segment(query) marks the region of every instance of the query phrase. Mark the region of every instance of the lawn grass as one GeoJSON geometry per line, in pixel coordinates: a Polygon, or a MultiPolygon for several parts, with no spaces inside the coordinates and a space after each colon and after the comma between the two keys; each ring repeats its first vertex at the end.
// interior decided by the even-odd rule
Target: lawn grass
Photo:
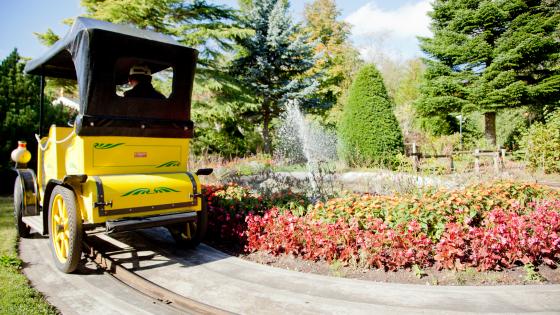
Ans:
{"type": "Polygon", "coordinates": [[[0,314],[57,314],[56,309],[47,303],[41,295],[36,290],[29,286],[29,281],[20,271],[22,264],[21,260],[17,256],[17,239],[13,216],[13,203],[12,198],[4,197],[0,197],[0,314]]]}

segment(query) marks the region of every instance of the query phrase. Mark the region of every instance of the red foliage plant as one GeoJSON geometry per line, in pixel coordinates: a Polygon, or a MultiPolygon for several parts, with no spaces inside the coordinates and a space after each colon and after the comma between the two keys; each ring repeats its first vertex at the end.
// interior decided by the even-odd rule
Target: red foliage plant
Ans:
{"type": "MultiPolygon", "coordinates": [[[[262,196],[250,195],[247,190],[233,204],[230,197],[232,193],[221,195],[225,187],[207,190],[210,203],[210,226],[215,238],[231,240],[243,246],[247,252],[265,251],[275,255],[288,254],[311,260],[353,262],[365,267],[395,270],[416,265],[421,267],[434,266],[440,269],[463,269],[467,267],[474,267],[480,270],[497,270],[524,263],[555,265],[560,259],[560,198],[553,193],[548,201],[531,201],[547,195],[545,190],[535,186],[510,184],[494,185],[493,190],[482,188],[483,199],[471,188],[461,192],[447,193],[437,192],[443,196],[453,196],[469,207],[453,207],[448,205],[449,209],[433,209],[434,216],[428,211],[433,206],[445,207],[445,202],[428,197],[429,201],[414,199],[427,206],[403,208],[402,204],[411,205],[410,201],[399,202],[398,198],[374,197],[369,196],[358,200],[352,195],[346,202],[338,198],[335,204],[309,206],[310,212],[297,216],[285,206],[294,200],[287,202],[280,197],[263,200],[262,196]],[[360,213],[355,217],[346,215],[340,205],[350,208],[348,213],[360,213]],[[483,207],[479,207],[476,200],[484,200],[483,207]],[[491,201],[492,194],[496,194],[498,202],[491,201]],[[364,213],[364,208],[371,212],[364,213]]],[[[295,203],[300,205],[302,196],[295,196],[295,203]]],[[[243,191],[235,185],[237,192],[243,191]]]]}

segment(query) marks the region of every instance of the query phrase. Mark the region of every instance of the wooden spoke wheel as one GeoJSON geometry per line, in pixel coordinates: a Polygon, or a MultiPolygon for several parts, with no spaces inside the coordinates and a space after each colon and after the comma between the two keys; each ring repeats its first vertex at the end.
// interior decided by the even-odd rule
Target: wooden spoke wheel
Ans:
{"type": "Polygon", "coordinates": [[[82,223],[81,216],[77,207],[76,199],[74,193],[69,189],[62,186],[58,186],[53,189],[50,200],[49,207],[49,237],[51,242],[53,255],[56,267],[63,272],[68,273],[75,271],[81,258],[82,248],[82,223]]]}
{"type": "Polygon", "coordinates": [[[19,176],[17,176],[14,185],[14,215],[17,233],[19,237],[26,238],[30,236],[30,228],[22,221],[23,213],[23,198],[24,200],[23,190],[19,176]]]}
{"type": "Polygon", "coordinates": [[[178,245],[189,248],[196,248],[200,243],[203,239],[206,233],[208,218],[208,212],[206,202],[206,200],[202,200],[202,209],[197,213],[197,217],[196,221],[178,224],[174,224],[167,227],[170,233],[178,245]]]}

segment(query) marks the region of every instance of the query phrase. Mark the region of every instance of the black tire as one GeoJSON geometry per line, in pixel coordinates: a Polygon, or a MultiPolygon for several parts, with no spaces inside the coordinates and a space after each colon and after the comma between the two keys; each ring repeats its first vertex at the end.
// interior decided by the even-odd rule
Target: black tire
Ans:
{"type": "Polygon", "coordinates": [[[174,239],[176,243],[180,246],[188,248],[196,248],[200,244],[204,237],[206,233],[208,221],[208,213],[206,200],[203,198],[201,198],[202,202],[201,210],[197,212],[197,217],[196,221],[178,224],[171,225],[167,227],[170,233],[174,239]],[[192,237],[188,237],[189,234],[192,237]]]}
{"type": "Polygon", "coordinates": [[[19,237],[26,238],[30,237],[30,228],[22,221],[23,213],[23,189],[20,180],[20,176],[17,176],[14,185],[14,215],[17,234],[19,237]]]}
{"type": "MultiPolygon", "coordinates": [[[[73,191],[62,186],[56,186],[52,192],[49,204],[48,220],[50,245],[56,267],[61,271],[65,273],[71,273],[76,270],[80,261],[82,252],[82,239],[83,235],[82,220],[73,191]],[[58,202],[61,197],[66,208],[67,216],[67,222],[65,227],[63,223],[62,227],[68,235],[68,239],[67,250],[59,249],[63,254],[57,254],[57,245],[55,245],[55,230],[53,230],[53,209],[55,200],[58,202]],[[64,253],[67,255],[64,260],[64,253]]],[[[59,223],[56,228],[60,230],[61,226],[59,223]]],[[[55,208],[59,209],[59,205],[55,208]]]]}

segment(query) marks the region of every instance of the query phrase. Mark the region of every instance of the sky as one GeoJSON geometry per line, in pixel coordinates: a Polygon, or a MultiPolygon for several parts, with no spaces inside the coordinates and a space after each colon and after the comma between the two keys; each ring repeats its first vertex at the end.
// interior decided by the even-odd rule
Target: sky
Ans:
{"type": "MultiPolygon", "coordinates": [[[[341,19],[346,21],[352,25],[351,40],[361,53],[363,58],[367,60],[373,60],[380,51],[396,59],[407,59],[421,56],[416,36],[429,36],[429,19],[426,13],[431,9],[430,0],[336,0],[337,5],[341,11],[341,19]]],[[[37,39],[33,32],[44,32],[49,28],[59,35],[64,35],[69,27],[62,23],[62,19],[79,16],[85,12],[79,5],[80,0],[3,0],[0,5],[0,60],[5,58],[16,46],[21,56],[35,58],[47,50],[37,39]]],[[[295,21],[303,21],[304,6],[313,0],[291,0],[291,6],[295,21]]],[[[214,3],[237,7],[237,0],[207,0],[214,3]]]]}

